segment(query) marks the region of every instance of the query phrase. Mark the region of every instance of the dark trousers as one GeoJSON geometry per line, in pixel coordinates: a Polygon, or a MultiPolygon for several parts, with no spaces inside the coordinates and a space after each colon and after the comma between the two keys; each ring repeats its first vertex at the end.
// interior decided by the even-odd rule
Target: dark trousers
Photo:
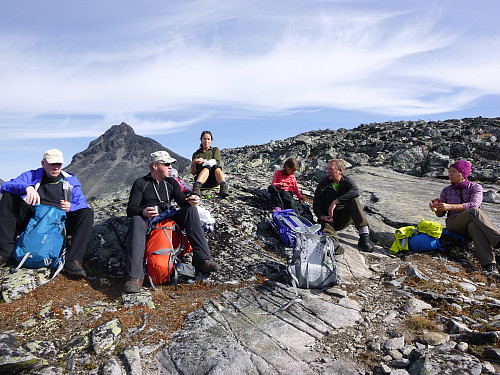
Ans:
{"type": "MultiPolygon", "coordinates": [[[[143,266],[146,243],[146,237],[148,229],[148,219],[141,216],[135,215],[131,220],[127,237],[127,256],[126,269],[128,278],[144,279],[144,270],[143,266]]],[[[193,248],[193,265],[202,260],[211,259],[211,252],[203,232],[197,208],[193,206],[180,208],[172,218],[181,228],[186,230],[186,235],[188,240],[193,248]]]]}
{"type": "Polygon", "coordinates": [[[296,209],[294,202],[293,196],[292,192],[279,189],[273,185],[269,185],[268,190],[271,196],[272,203],[275,207],[279,207],[283,209],[296,209]]]}
{"type": "Polygon", "coordinates": [[[202,188],[213,188],[219,186],[219,184],[215,176],[215,171],[218,169],[223,169],[218,165],[216,164],[212,166],[203,166],[201,170],[196,175],[194,179],[195,183],[197,181],[199,173],[204,169],[208,169],[209,171],[209,175],[206,181],[202,186],[202,188]]]}
{"type": "MultiPolygon", "coordinates": [[[[0,201],[0,255],[10,257],[15,247],[16,237],[24,231],[34,213],[34,207],[28,204],[20,197],[14,194],[5,192],[0,201]]],[[[66,260],[77,260],[82,262],[86,251],[92,228],[94,215],[92,209],[88,208],[77,210],[66,213],[66,234],[72,236],[71,246],[67,250],[66,260]]]]}
{"type": "Polygon", "coordinates": [[[447,229],[464,237],[469,236],[472,240],[474,244],[474,250],[479,262],[483,266],[491,263],[495,263],[495,257],[492,249],[500,246],[500,231],[486,214],[480,208],[472,208],[451,216],[446,219],[446,225],[447,229]]]}
{"type": "Polygon", "coordinates": [[[354,198],[346,203],[344,207],[336,207],[333,214],[333,223],[323,223],[323,232],[329,235],[338,240],[337,231],[344,229],[350,224],[354,224],[357,229],[362,228],[360,227],[368,226],[368,222],[362,206],[358,199],[354,198]]]}

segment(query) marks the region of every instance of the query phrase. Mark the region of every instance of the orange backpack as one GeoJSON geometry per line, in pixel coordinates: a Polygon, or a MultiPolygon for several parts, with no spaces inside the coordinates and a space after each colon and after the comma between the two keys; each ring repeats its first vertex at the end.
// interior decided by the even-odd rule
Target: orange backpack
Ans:
{"type": "Polygon", "coordinates": [[[168,282],[174,273],[176,284],[177,284],[177,271],[175,266],[179,261],[179,257],[192,251],[192,247],[183,234],[179,226],[172,219],[165,219],[156,225],[156,226],[150,233],[147,238],[145,256],[144,255],[146,272],[148,274],[151,284],[162,284],[168,282]]]}

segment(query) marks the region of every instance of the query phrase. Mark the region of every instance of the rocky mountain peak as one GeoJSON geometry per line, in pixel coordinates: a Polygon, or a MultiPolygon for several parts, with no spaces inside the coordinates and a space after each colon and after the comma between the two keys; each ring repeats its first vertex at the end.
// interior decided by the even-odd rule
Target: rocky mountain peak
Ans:
{"type": "Polygon", "coordinates": [[[65,170],[76,174],[82,183],[84,193],[89,197],[103,196],[112,194],[119,189],[129,188],[136,178],[147,173],[148,160],[151,153],[160,150],[164,150],[177,160],[176,168],[181,171],[188,165],[190,161],[152,139],[148,137],[144,137],[136,134],[131,126],[123,122],[119,125],[114,125],[102,135],[90,143],[87,149],[74,155],[71,163],[65,170]]]}

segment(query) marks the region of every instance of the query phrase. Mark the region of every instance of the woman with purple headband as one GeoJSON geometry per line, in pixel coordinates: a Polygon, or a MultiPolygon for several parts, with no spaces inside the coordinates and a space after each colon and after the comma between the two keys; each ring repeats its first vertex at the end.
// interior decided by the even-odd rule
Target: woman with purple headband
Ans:
{"type": "Polygon", "coordinates": [[[500,231],[490,219],[480,208],[483,197],[482,185],[468,181],[468,177],[471,172],[471,166],[469,162],[465,160],[458,160],[449,167],[449,175],[450,185],[444,188],[441,193],[439,199],[435,199],[430,204],[430,208],[439,218],[447,214],[446,223],[447,229],[462,236],[468,236],[472,239],[476,256],[482,267],[488,272],[500,276],[492,249],[500,247],[500,231]]]}

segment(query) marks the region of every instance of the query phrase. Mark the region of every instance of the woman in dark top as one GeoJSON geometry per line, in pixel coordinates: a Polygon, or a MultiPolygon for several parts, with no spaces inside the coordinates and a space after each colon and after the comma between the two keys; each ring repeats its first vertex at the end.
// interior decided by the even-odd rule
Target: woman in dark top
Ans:
{"type": "Polygon", "coordinates": [[[215,187],[220,185],[220,196],[224,198],[229,195],[228,185],[225,180],[221,165],[221,157],[219,149],[216,147],[210,147],[213,140],[212,135],[210,131],[203,131],[200,138],[201,142],[200,148],[192,155],[191,173],[195,176],[195,182],[193,188],[193,194],[201,195],[201,187],[208,188],[215,187]]]}

